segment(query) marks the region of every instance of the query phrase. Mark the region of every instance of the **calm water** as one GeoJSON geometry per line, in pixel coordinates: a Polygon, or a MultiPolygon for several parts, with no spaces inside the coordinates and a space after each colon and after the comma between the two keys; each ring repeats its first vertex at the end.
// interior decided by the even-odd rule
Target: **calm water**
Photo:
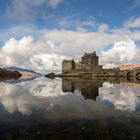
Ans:
{"type": "Polygon", "coordinates": [[[17,140],[34,140],[38,139],[45,140],[53,139],[62,140],[115,140],[140,139],[140,81],[133,79],[100,79],[96,80],[72,79],[53,79],[53,80],[41,77],[39,78],[27,81],[10,81],[0,82],[0,140],[12,140],[10,139],[17,140]]]}

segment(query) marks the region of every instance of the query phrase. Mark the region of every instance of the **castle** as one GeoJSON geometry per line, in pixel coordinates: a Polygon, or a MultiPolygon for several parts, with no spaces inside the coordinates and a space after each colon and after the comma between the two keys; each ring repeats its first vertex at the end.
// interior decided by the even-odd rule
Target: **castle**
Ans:
{"type": "Polygon", "coordinates": [[[99,65],[99,57],[97,56],[95,51],[92,53],[85,53],[81,58],[81,62],[75,62],[73,58],[73,60],[63,60],[62,65],[62,76],[71,77],[88,77],[86,78],[93,77],[135,77],[139,79],[140,79],[140,70],[120,70],[119,68],[105,69],[104,69],[102,65],[99,65]]]}
{"type": "Polygon", "coordinates": [[[93,53],[85,53],[83,57],[81,57],[81,62],[77,63],[73,60],[63,60],[62,65],[62,72],[63,74],[71,72],[73,70],[89,71],[96,71],[104,69],[102,67],[102,65],[99,65],[99,58],[96,54],[96,52],[93,53]]]}

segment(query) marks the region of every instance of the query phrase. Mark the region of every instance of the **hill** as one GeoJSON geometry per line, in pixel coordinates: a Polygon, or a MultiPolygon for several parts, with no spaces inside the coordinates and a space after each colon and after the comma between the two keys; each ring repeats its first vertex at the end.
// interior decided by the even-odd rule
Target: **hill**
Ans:
{"type": "Polygon", "coordinates": [[[25,80],[23,79],[31,79],[39,76],[42,74],[36,73],[36,72],[32,70],[24,69],[17,67],[5,67],[4,69],[13,71],[17,71],[21,73],[22,75],[23,76],[19,79],[25,80]]]}
{"type": "Polygon", "coordinates": [[[140,69],[140,64],[125,64],[127,65],[123,65],[119,66],[119,69],[122,70],[131,70],[140,69]]]}

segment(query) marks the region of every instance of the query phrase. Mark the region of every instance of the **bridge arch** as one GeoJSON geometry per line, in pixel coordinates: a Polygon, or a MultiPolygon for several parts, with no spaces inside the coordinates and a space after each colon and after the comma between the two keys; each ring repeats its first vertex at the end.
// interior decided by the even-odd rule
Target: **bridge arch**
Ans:
{"type": "Polygon", "coordinates": [[[134,75],[133,74],[132,71],[127,71],[126,73],[126,77],[130,77],[134,75]]]}
{"type": "Polygon", "coordinates": [[[136,73],[136,76],[140,76],[140,71],[136,73]]]}
{"type": "Polygon", "coordinates": [[[136,79],[140,81],[140,71],[136,73],[136,79]]]}

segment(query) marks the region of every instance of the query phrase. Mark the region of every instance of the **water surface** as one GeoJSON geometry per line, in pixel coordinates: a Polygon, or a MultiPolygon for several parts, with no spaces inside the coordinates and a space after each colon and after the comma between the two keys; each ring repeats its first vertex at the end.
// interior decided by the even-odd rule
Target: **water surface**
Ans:
{"type": "Polygon", "coordinates": [[[31,80],[25,81],[8,81],[0,82],[0,139],[14,139],[12,140],[21,139],[34,139],[32,140],[41,139],[57,139],[64,140],[62,139],[85,140],[114,140],[123,139],[121,140],[130,139],[140,139],[140,83],[138,80],[130,79],[104,79],[96,79],[92,80],[90,79],[66,78],[60,79],[58,78],[53,80],[42,77],[31,80]]]}

